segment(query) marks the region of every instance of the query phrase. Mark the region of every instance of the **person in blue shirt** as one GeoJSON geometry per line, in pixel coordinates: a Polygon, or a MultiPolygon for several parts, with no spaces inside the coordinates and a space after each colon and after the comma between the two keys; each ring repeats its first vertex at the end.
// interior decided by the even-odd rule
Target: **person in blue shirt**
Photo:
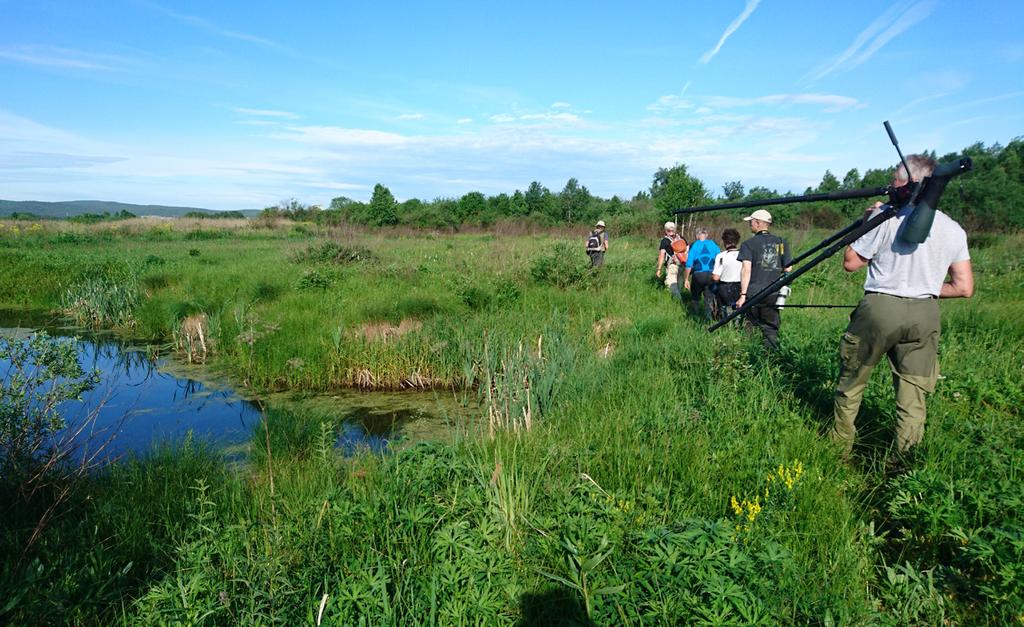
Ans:
{"type": "Polygon", "coordinates": [[[715,305],[714,284],[712,273],[715,258],[721,251],[718,245],[712,240],[708,239],[709,231],[707,227],[701,226],[696,229],[696,241],[691,245],[686,264],[684,275],[684,288],[690,290],[691,298],[691,309],[696,315],[701,313],[707,318],[712,319],[715,305]],[[700,303],[703,296],[703,311],[700,303]]]}

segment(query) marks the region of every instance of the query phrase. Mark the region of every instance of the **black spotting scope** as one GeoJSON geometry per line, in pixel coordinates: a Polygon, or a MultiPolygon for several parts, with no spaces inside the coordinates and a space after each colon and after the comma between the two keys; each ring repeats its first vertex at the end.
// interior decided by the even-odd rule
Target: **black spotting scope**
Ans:
{"type": "Polygon", "coordinates": [[[937,165],[932,174],[924,179],[921,191],[917,198],[911,214],[907,219],[899,236],[902,241],[909,244],[921,244],[927,239],[932,225],[939,200],[947,184],[952,178],[972,169],[973,163],[969,156],[937,165]]]}

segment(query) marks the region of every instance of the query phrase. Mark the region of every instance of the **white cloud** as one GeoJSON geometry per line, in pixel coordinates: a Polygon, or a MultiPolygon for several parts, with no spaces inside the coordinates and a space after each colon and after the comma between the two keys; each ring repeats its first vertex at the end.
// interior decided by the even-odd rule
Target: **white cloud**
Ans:
{"type": "Polygon", "coordinates": [[[675,111],[692,108],[693,104],[689,101],[684,99],[679,95],[666,95],[660,97],[653,103],[646,107],[647,110],[660,113],[675,111]]]}
{"type": "Polygon", "coordinates": [[[5,149],[13,151],[38,152],[72,152],[80,154],[100,154],[112,152],[108,145],[94,141],[62,129],[56,128],[39,123],[31,119],[2,110],[0,110],[0,150],[5,149]]]}
{"type": "Polygon", "coordinates": [[[357,129],[329,126],[288,126],[285,131],[271,135],[272,137],[313,144],[351,146],[400,146],[408,143],[410,139],[400,134],[366,129],[357,129]]]}
{"type": "Polygon", "coordinates": [[[700,57],[700,63],[707,64],[719,51],[726,41],[751,15],[760,3],[760,0],[747,0],[745,8],[738,17],[734,19],[724,31],[716,45],[710,50],[700,57]]]}
{"type": "Polygon", "coordinates": [[[460,118],[456,120],[456,124],[463,125],[472,123],[474,121],[473,118],[469,118],[467,117],[465,118],[460,118]]]}
{"type": "Polygon", "coordinates": [[[424,114],[420,113],[408,113],[397,116],[397,119],[402,120],[420,120],[425,118],[424,114]]]}
{"type": "Polygon", "coordinates": [[[564,112],[560,113],[523,114],[519,116],[519,120],[532,121],[555,121],[573,123],[577,123],[581,121],[581,118],[577,115],[570,113],[564,112]]]}
{"type": "Polygon", "coordinates": [[[880,49],[891,40],[930,15],[935,7],[935,0],[926,0],[918,2],[911,0],[899,2],[887,10],[859,33],[850,46],[833,61],[814,71],[809,76],[810,80],[817,80],[838,71],[848,71],[866,62],[880,49]]]}
{"type": "Polygon", "coordinates": [[[567,102],[561,101],[557,101],[551,104],[551,108],[554,109],[570,108],[571,104],[567,102]]]}
{"type": "Polygon", "coordinates": [[[236,107],[232,109],[238,113],[245,115],[264,117],[295,119],[300,117],[296,114],[291,112],[279,110],[260,109],[252,108],[236,107]]]}

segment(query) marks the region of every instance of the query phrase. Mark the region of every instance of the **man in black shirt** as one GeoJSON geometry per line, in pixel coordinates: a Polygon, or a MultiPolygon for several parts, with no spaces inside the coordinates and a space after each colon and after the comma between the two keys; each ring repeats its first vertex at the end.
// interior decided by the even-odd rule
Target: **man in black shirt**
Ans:
{"type": "MultiPolygon", "coordinates": [[[[750,229],[756,235],[742,243],[738,257],[742,264],[740,296],[736,303],[737,308],[744,306],[748,295],[753,296],[780,277],[782,273],[791,271],[792,260],[788,244],[784,239],[769,233],[772,217],[768,211],[759,209],[743,219],[750,223],[750,229]]],[[[778,350],[778,331],[780,323],[780,311],[775,305],[777,294],[772,294],[748,311],[748,325],[762,330],[764,348],[774,351],[778,350]]]]}

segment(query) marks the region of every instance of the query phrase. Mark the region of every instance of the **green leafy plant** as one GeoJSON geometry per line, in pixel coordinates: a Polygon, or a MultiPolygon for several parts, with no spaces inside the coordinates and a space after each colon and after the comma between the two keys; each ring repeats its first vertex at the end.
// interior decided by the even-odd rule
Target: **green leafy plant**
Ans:
{"type": "Polygon", "coordinates": [[[332,284],[332,277],[328,274],[315,269],[311,269],[304,272],[297,282],[296,287],[301,290],[311,290],[315,289],[320,290],[327,289],[332,284]]]}
{"type": "Polygon", "coordinates": [[[583,602],[585,612],[587,619],[591,619],[593,612],[593,604],[596,597],[620,593],[626,588],[627,584],[612,585],[599,587],[595,587],[593,580],[600,565],[612,554],[607,537],[603,537],[597,550],[594,554],[589,556],[581,555],[580,549],[568,538],[563,539],[562,544],[565,551],[564,556],[564,561],[566,568],[566,575],[562,576],[543,571],[539,574],[564,585],[579,594],[583,602]]]}

